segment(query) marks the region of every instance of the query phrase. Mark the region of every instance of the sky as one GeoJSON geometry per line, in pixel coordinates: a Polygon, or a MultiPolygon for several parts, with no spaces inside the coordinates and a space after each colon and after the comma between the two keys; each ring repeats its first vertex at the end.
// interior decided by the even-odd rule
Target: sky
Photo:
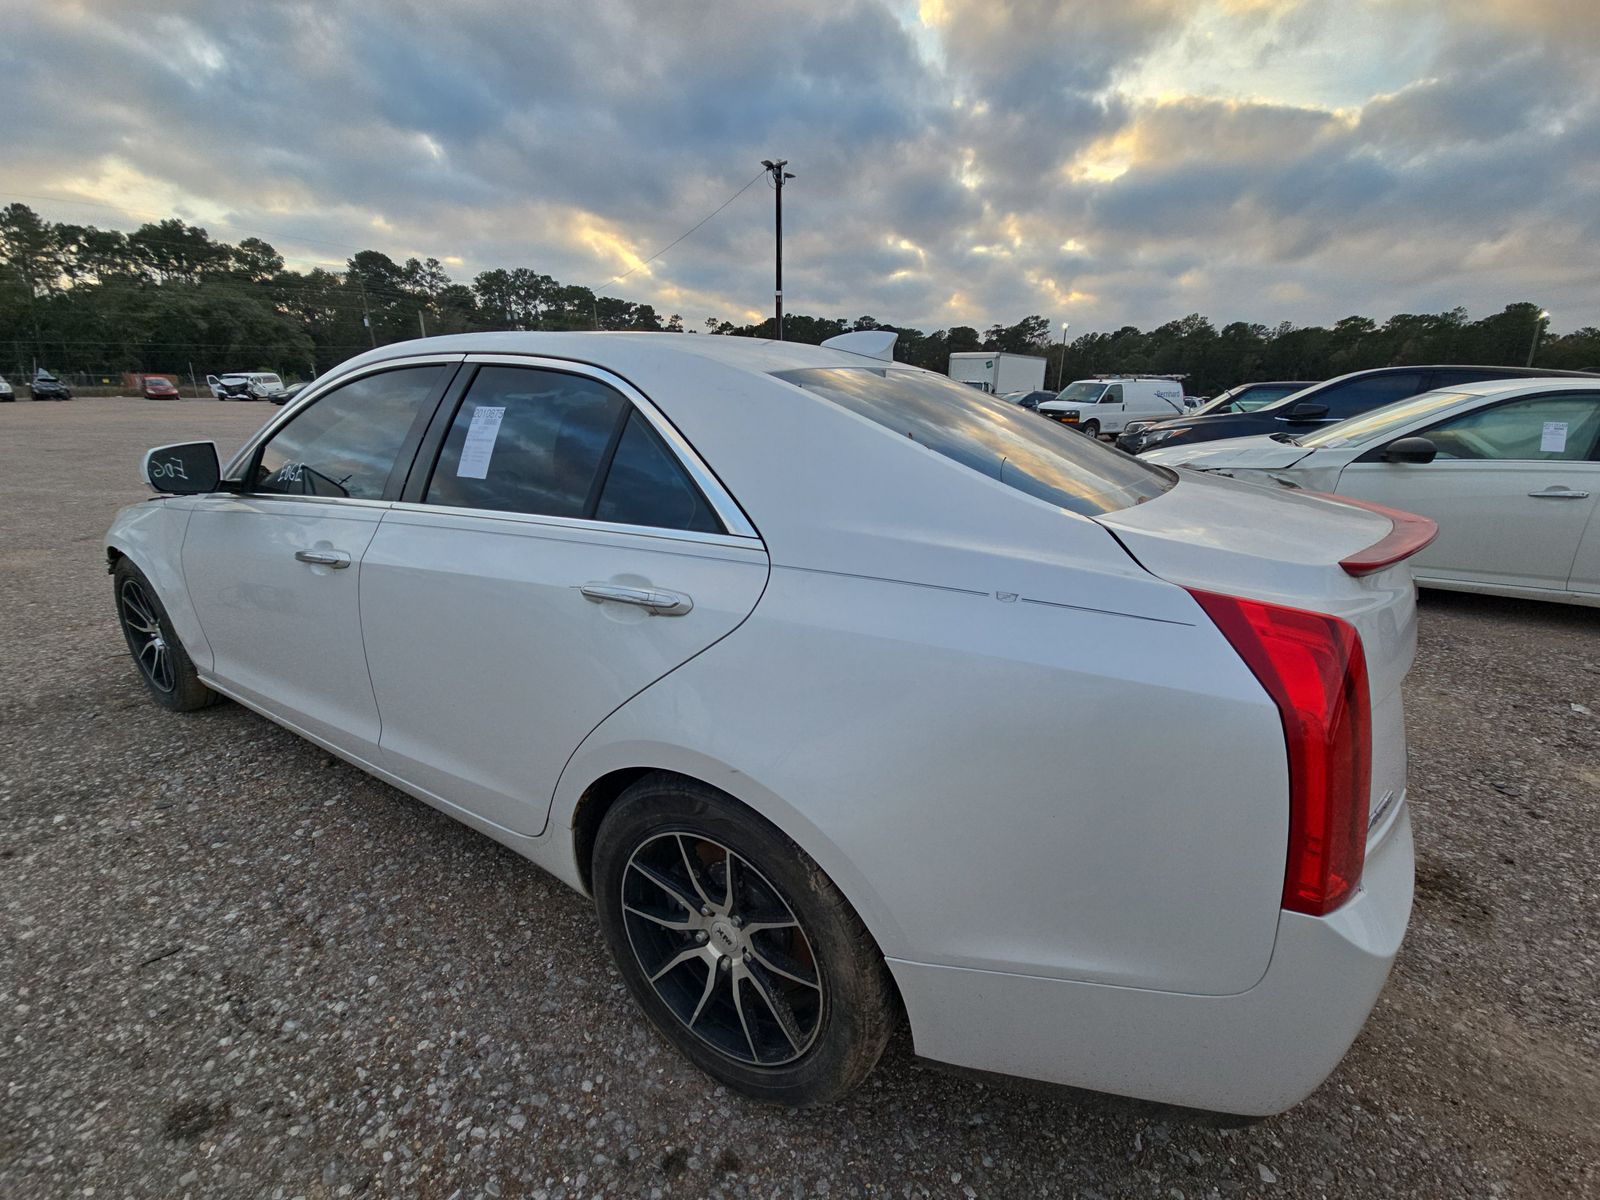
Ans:
{"type": "Polygon", "coordinates": [[[772,309],[773,198],[759,161],[782,156],[796,177],[784,191],[786,308],[932,329],[1011,322],[1037,312],[1080,333],[1203,313],[1215,322],[1309,323],[1465,306],[1476,317],[1522,299],[1548,307],[1555,331],[1600,324],[1600,19],[1597,0],[1079,0],[762,0],[317,2],[7,0],[0,8],[0,204],[21,199],[49,218],[125,229],[176,214],[228,241],[259,235],[299,267],[339,267],[358,248],[440,259],[458,281],[490,267],[525,267],[703,321],[758,321],[772,309]],[[647,260],[753,180],[755,184],[669,253],[647,260]]]}

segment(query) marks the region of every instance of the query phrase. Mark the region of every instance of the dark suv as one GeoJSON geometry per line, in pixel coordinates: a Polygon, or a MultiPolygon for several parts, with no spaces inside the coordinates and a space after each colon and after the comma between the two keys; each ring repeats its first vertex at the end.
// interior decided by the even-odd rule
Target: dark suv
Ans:
{"type": "Polygon", "coordinates": [[[1585,372],[1499,366],[1446,366],[1387,367],[1350,373],[1307,388],[1249,412],[1232,412],[1176,417],[1152,423],[1117,442],[1122,449],[1138,453],[1148,449],[1284,431],[1291,433],[1309,431],[1424,392],[1467,383],[1504,378],[1587,376],[1585,372]]]}

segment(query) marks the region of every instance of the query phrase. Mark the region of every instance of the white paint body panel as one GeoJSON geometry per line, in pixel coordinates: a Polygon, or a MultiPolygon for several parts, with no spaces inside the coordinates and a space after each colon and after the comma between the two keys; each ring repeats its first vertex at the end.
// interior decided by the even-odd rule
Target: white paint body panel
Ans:
{"type": "Polygon", "coordinates": [[[208,673],[246,695],[268,713],[281,715],[368,760],[376,756],[380,723],[363,649],[358,602],[360,562],[386,509],[385,505],[277,497],[260,499],[222,495],[193,498],[183,550],[183,571],[194,612],[214,654],[208,673]],[[296,561],[297,550],[341,550],[351,555],[352,567],[337,570],[296,561]]]}
{"type": "Polygon", "coordinates": [[[949,378],[959,382],[981,386],[987,392],[998,395],[1011,392],[1043,389],[1047,361],[1042,357],[1001,352],[958,352],[950,356],[948,367],[949,378]]]}
{"type": "Polygon", "coordinates": [[[1094,521],[1039,501],[770,376],[775,369],[861,365],[860,356],[735,338],[508,334],[455,337],[384,348],[333,371],[268,424],[271,428],[364,365],[405,356],[528,353],[599,364],[635,385],[672,423],[744,511],[758,537],[706,540],[408,505],[214,496],[136,506],[120,515],[107,540],[149,572],[184,635],[210,640],[202,674],[218,688],[582,886],[572,826],[584,792],[611,770],[675,769],[719,787],[778,825],[826,870],[867,924],[900,983],[920,1051],[956,1063],[1202,1106],[1263,1113],[1294,1102],[1331,1068],[1371,1008],[1409,912],[1410,839],[1376,832],[1384,863],[1358,898],[1325,920],[1280,913],[1288,812],[1283,730],[1272,700],[1178,581],[1338,612],[1357,623],[1375,666],[1375,779],[1404,781],[1398,692],[1415,629],[1405,568],[1351,581],[1333,563],[1386,531],[1381,517],[1259,489],[1191,479],[1149,502],[1094,521]],[[688,616],[623,618],[570,593],[584,581],[622,579],[693,594],[688,616]],[[308,568],[291,554],[324,541],[352,553],[351,569],[308,568]],[[1126,740],[1130,715],[1161,734],[1140,746],[1126,740]],[[1245,1055],[1251,1028],[1274,1052],[1245,1055]]]}
{"type": "Polygon", "coordinates": [[[388,769],[520,835],[541,833],[562,767],[576,746],[612,711],[662,676],[737,627],[755,605],[767,580],[766,556],[758,545],[723,545],[595,529],[417,505],[387,513],[361,565],[361,617],[373,689],[384,717],[380,759],[388,769]],[[691,596],[694,608],[684,616],[658,617],[636,607],[589,601],[578,589],[588,581],[667,589],[691,596]]]}

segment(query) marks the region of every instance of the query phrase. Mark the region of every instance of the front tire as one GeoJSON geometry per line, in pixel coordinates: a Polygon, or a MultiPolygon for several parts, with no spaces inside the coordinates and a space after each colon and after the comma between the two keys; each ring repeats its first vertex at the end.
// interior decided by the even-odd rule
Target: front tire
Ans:
{"type": "Polygon", "coordinates": [[[718,1081],[752,1099],[795,1106],[825,1103],[843,1096],[871,1072],[893,1031],[895,1010],[889,973],[865,926],[820,867],[778,829],[720,791],[662,772],[645,777],[628,788],[602,821],[593,853],[593,886],[602,930],[625,982],[651,1021],[684,1056],[718,1081]]]}
{"type": "Polygon", "coordinates": [[[143,682],[155,701],[171,711],[184,712],[199,710],[217,703],[223,698],[204,684],[172,627],[169,617],[146,576],[125,557],[118,561],[113,573],[115,601],[120,625],[143,682]]]}
{"type": "Polygon", "coordinates": [[[1082,432],[1088,436],[1097,440],[1100,435],[1100,426],[1097,420],[1091,420],[1086,422],[1080,427],[1082,432]]]}

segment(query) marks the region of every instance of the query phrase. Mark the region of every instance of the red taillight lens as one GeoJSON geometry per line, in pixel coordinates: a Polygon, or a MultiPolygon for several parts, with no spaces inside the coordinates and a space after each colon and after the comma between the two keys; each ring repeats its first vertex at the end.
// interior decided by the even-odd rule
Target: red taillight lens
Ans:
{"type": "Polygon", "coordinates": [[[1366,666],[1360,637],[1352,626],[1337,617],[1192,589],[1191,593],[1263,685],[1280,710],[1287,745],[1290,781],[1289,847],[1282,907],[1316,916],[1326,915],[1350,897],[1359,883],[1364,861],[1370,797],[1371,720],[1366,666]]]}

